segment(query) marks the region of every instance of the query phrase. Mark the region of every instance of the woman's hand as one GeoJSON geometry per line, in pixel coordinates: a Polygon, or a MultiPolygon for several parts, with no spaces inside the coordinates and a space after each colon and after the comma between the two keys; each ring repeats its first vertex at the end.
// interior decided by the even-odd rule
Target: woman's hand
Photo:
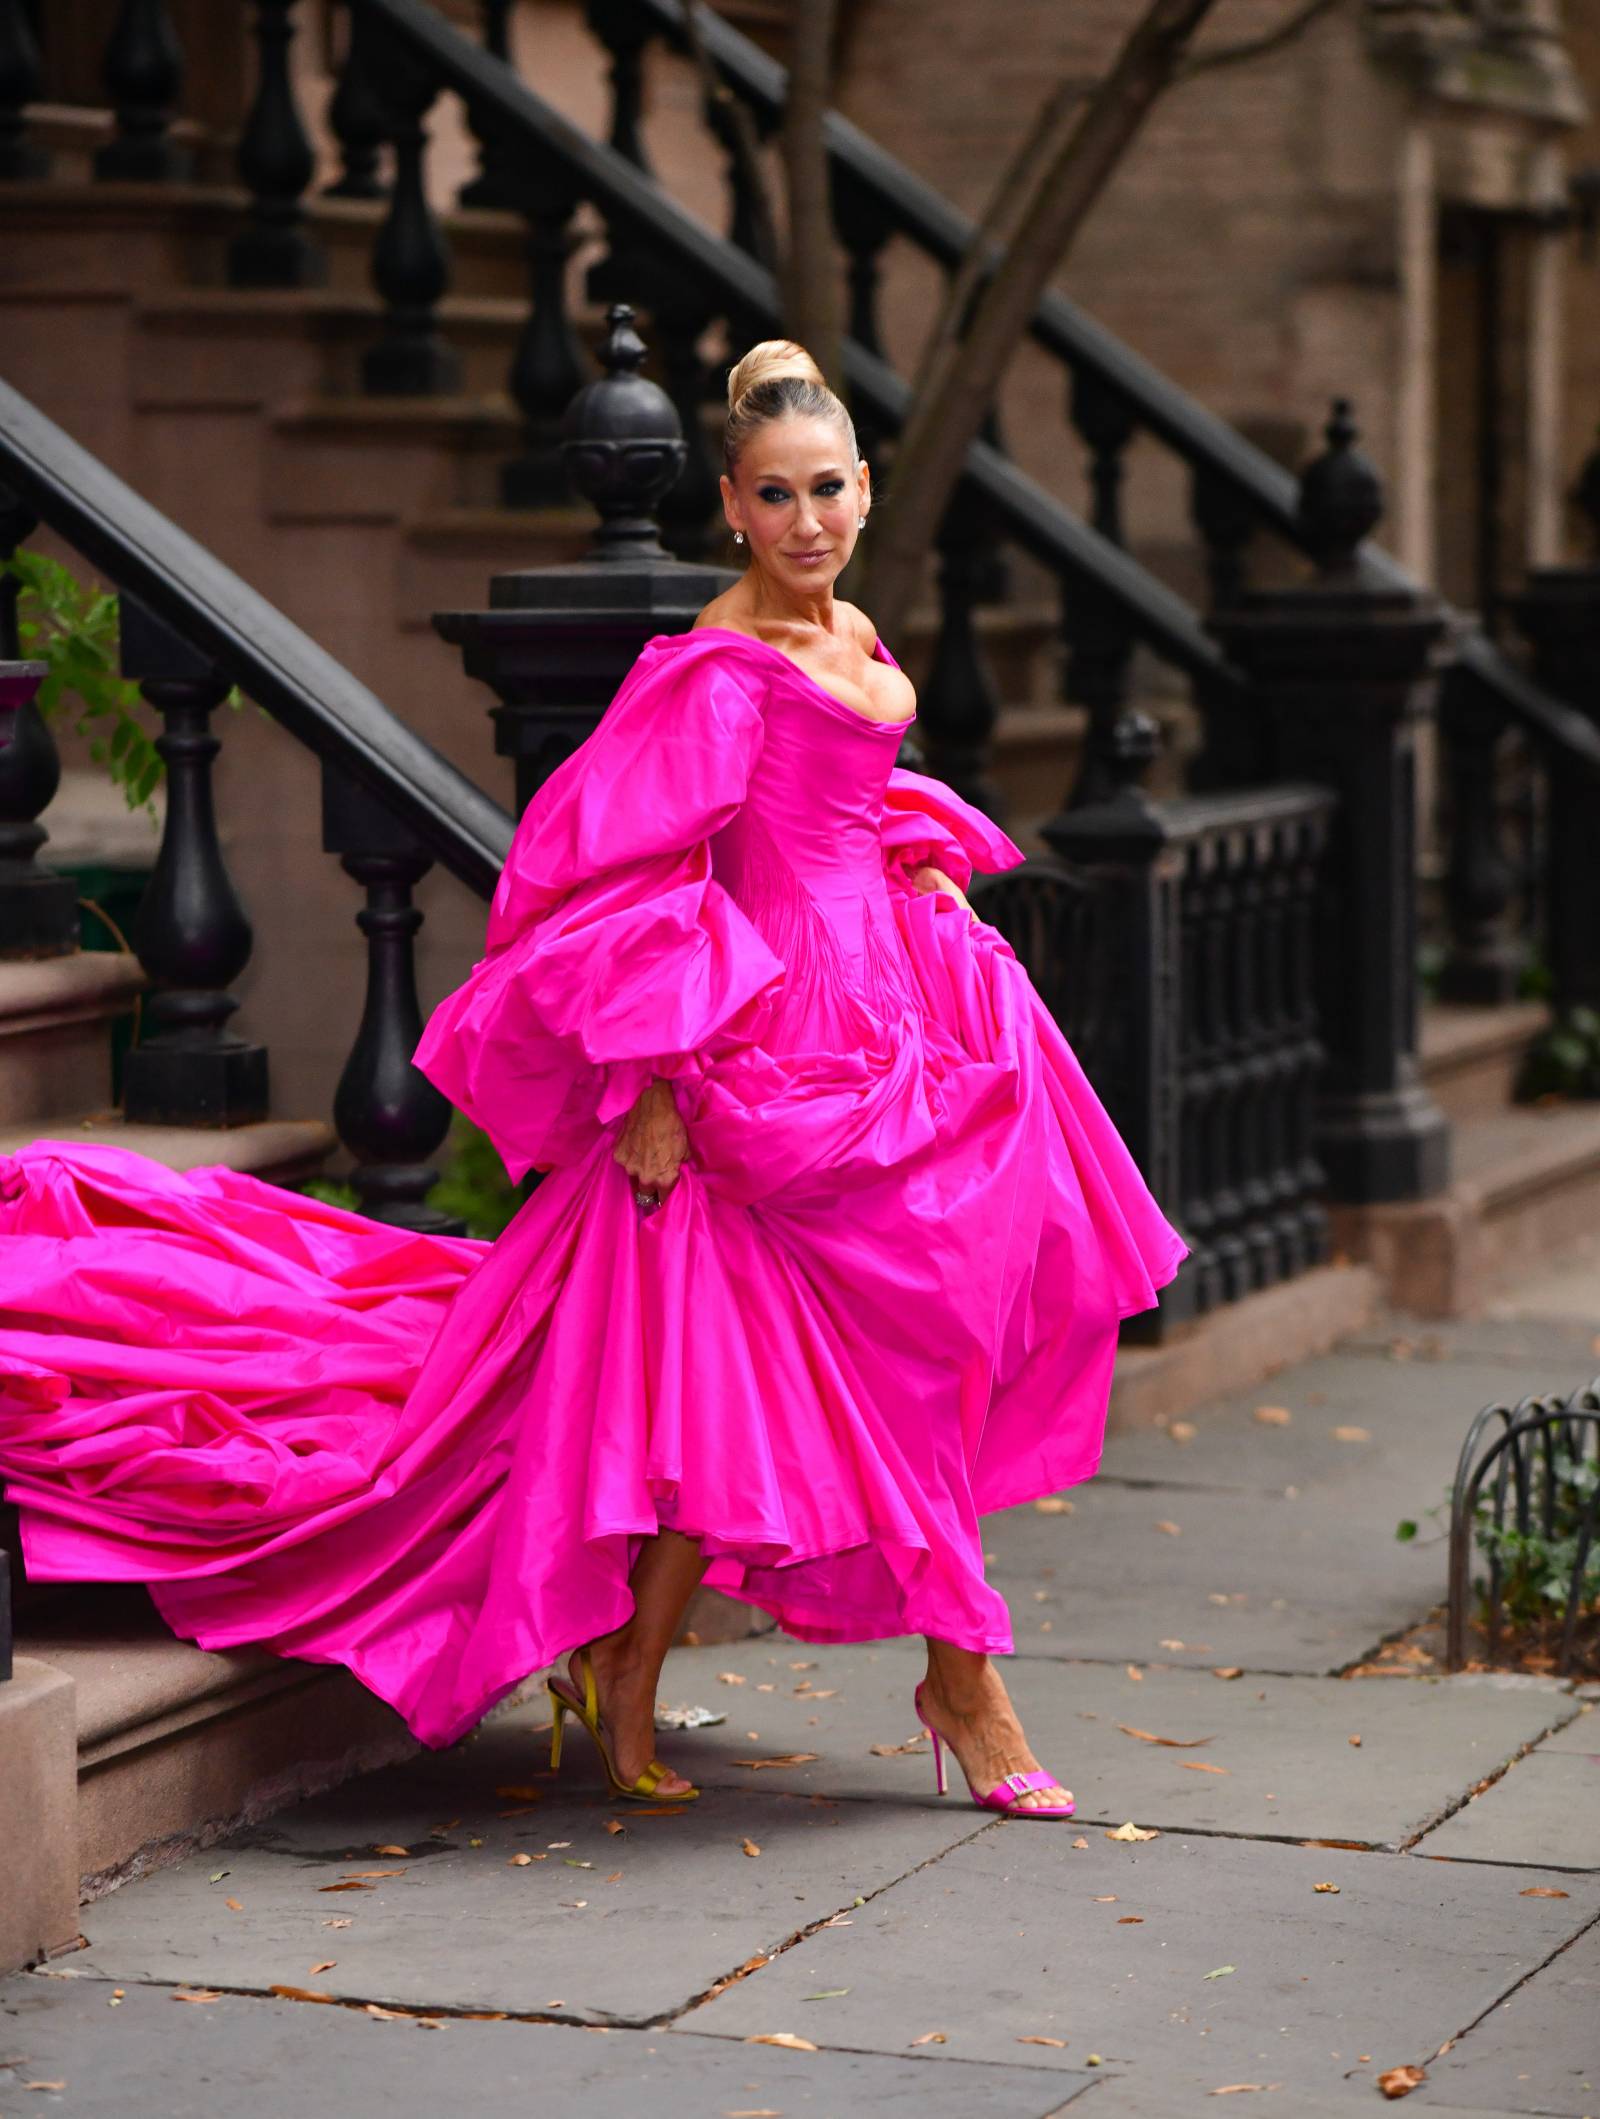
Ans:
{"type": "Polygon", "coordinates": [[[954,897],[958,903],[970,911],[971,906],[963,891],[940,869],[930,864],[924,864],[911,872],[910,880],[919,893],[926,893],[933,890],[942,890],[954,897]]]}
{"type": "Polygon", "coordinates": [[[653,1193],[663,1200],[674,1184],[688,1147],[688,1138],[669,1085],[660,1079],[646,1086],[626,1118],[613,1156],[633,1180],[636,1190],[653,1193]]]}

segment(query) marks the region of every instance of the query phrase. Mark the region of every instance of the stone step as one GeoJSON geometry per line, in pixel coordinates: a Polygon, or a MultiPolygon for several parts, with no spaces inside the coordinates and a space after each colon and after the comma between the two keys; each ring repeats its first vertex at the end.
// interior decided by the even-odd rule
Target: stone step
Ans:
{"type": "Polygon", "coordinates": [[[98,1108],[58,1117],[48,1124],[0,1124],[0,1154],[11,1154],[39,1139],[53,1139],[76,1144],[91,1142],[124,1147],[154,1158],[177,1172],[218,1164],[280,1184],[293,1184],[314,1175],[339,1144],[332,1125],[320,1120],[270,1118],[251,1124],[222,1128],[168,1126],[129,1122],[114,1108],[98,1108]]]}
{"type": "Polygon", "coordinates": [[[1510,1104],[1517,1071],[1529,1044],[1549,1022],[1551,1012],[1543,1002],[1515,1002],[1496,1007],[1432,1003],[1423,1008],[1420,1025],[1419,1054],[1423,1077],[1434,1098],[1452,1119],[1469,1120],[1502,1114],[1510,1104]]]}
{"type": "Polygon", "coordinates": [[[148,982],[135,956],[118,951],[77,951],[57,957],[0,961],[0,1136],[33,1137],[45,1124],[100,1106],[111,1092],[109,1025],[132,1010],[148,982]]]}
{"type": "Polygon", "coordinates": [[[1454,1176],[1446,1192],[1431,1200],[1333,1209],[1335,1240],[1344,1251],[1377,1267],[1393,1307],[1436,1318],[1475,1314],[1497,1290],[1562,1253],[1600,1228],[1600,1102],[1552,1102],[1544,1105],[1508,1108],[1459,1120],[1454,1133],[1454,1176]]]}

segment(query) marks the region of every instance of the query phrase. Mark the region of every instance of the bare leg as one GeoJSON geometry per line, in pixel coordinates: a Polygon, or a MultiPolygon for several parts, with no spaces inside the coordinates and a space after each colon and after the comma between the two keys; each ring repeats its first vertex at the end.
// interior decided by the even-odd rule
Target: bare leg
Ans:
{"type": "MultiPolygon", "coordinates": [[[[655,1754],[654,1709],[660,1669],[689,1599],[708,1563],[695,1541],[676,1531],[664,1529],[645,1543],[629,1579],[636,1607],[624,1626],[590,1643],[601,1720],[611,1744],[617,1773],[625,1781],[636,1779],[655,1754]]],[[[668,1771],[658,1791],[667,1795],[690,1785],[681,1775],[668,1771]]],[[[582,1679],[575,1650],[568,1663],[568,1675],[581,1698],[582,1679]]]]}
{"type": "MultiPolygon", "coordinates": [[[[1009,1773],[1040,1770],[1039,1762],[1028,1745],[998,1669],[989,1657],[928,1636],[929,1667],[922,1695],[927,1721],[950,1746],[977,1794],[988,1793],[1009,1773]]],[[[1028,1791],[1017,1799],[1017,1808],[1052,1807],[1072,1792],[1056,1785],[1028,1791]]]]}

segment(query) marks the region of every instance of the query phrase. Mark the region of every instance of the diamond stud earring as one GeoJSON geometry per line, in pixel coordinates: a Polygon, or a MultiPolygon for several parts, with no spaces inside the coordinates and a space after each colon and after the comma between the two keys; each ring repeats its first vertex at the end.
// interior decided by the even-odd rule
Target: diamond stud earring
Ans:
{"type": "Polygon", "coordinates": [[[741,530],[734,530],[734,543],[742,545],[745,541],[745,533],[741,530]]]}
{"type": "Polygon", "coordinates": [[[867,519],[865,514],[858,516],[858,528],[865,528],[867,519]]]}

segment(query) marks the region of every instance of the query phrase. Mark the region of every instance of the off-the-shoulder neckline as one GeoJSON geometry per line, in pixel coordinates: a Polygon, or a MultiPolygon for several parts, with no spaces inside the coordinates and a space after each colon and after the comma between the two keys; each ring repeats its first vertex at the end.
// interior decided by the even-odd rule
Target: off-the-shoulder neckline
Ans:
{"type": "MultiPolygon", "coordinates": [[[[716,625],[689,628],[681,634],[656,636],[663,642],[703,638],[715,635],[734,639],[774,656],[816,696],[856,722],[868,727],[903,730],[917,719],[916,713],[896,720],[888,720],[863,714],[823,686],[793,658],[772,643],[736,628],[716,625]]],[[[871,659],[889,662],[890,666],[895,666],[880,638],[875,637],[871,659]]]]}

